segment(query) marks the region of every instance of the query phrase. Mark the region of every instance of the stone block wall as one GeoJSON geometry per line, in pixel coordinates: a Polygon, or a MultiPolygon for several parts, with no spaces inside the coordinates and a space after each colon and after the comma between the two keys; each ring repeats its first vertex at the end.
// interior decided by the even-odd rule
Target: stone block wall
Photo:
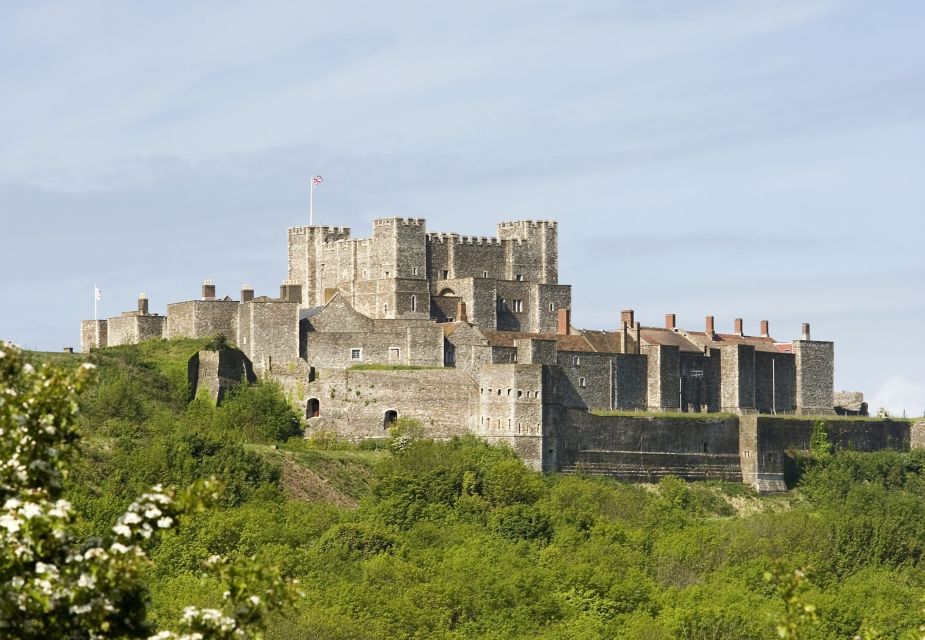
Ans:
{"type": "Polygon", "coordinates": [[[834,344],[830,342],[803,340],[793,341],[795,380],[796,412],[803,414],[834,414],[834,344]]]}
{"type": "Polygon", "coordinates": [[[544,400],[546,396],[544,386],[544,365],[517,364],[482,366],[478,382],[478,421],[474,432],[492,442],[506,442],[523,455],[530,466],[539,470],[544,468],[541,454],[544,440],[544,400]]]}
{"type": "Polygon", "coordinates": [[[793,354],[755,351],[755,405],[758,412],[763,414],[790,413],[795,412],[795,394],[794,385],[795,379],[794,358],[793,354]]]}
{"type": "Polygon", "coordinates": [[[551,400],[568,407],[591,409],[611,409],[613,402],[613,354],[593,352],[576,352],[558,351],[559,367],[554,374],[556,381],[556,397],[551,400]]]}
{"type": "Polygon", "coordinates": [[[563,470],[611,476],[626,481],[641,481],[654,482],[668,474],[690,480],[717,479],[739,481],[742,473],[739,461],[739,437],[738,424],[736,418],[671,418],[624,416],[598,416],[575,410],[565,410],[560,419],[564,425],[558,432],[557,451],[558,467],[563,470]]]}
{"type": "Polygon", "coordinates": [[[785,491],[784,465],[788,450],[809,451],[814,424],[819,420],[823,422],[829,440],[836,450],[852,450],[866,452],[886,450],[905,451],[910,450],[912,431],[910,422],[873,419],[868,420],[819,417],[802,419],[765,416],[743,416],[741,420],[742,438],[742,464],[743,482],[760,491],[785,491]]]}
{"type": "Polygon", "coordinates": [[[102,348],[108,346],[107,336],[108,324],[107,320],[85,320],[81,322],[81,352],[85,353],[89,352],[91,348],[102,348]]]}
{"type": "Polygon", "coordinates": [[[237,345],[238,330],[239,302],[228,300],[194,300],[177,303],[168,304],[167,325],[166,330],[168,338],[198,338],[209,337],[220,334],[225,336],[229,344],[237,345]]]}
{"type": "Polygon", "coordinates": [[[215,404],[220,404],[227,392],[232,388],[245,382],[252,383],[256,381],[252,366],[250,362],[243,353],[235,349],[222,349],[216,351],[202,350],[193,355],[188,364],[188,374],[192,396],[203,394],[207,395],[215,404]]]}
{"type": "Polygon", "coordinates": [[[397,418],[409,418],[419,421],[430,437],[441,438],[477,431],[478,418],[478,387],[466,372],[448,368],[429,370],[397,370],[393,371],[325,369],[317,370],[315,380],[310,382],[306,379],[292,379],[285,383],[293,399],[306,412],[312,399],[318,402],[318,417],[307,418],[306,435],[320,429],[334,429],[342,437],[357,439],[388,437],[387,412],[394,411],[397,418]]]}
{"type": "Polygon", "coordinates": [[[253,363],[255,371],[262,374],[274,369],[285,371],[304,362],[299,359],[299,304],[294,302],[271,301],[259,299],[239,305],[238,334],[238,346],[253,363]]]}
{"type": "Polygon", "coordinates": [[[746,413],[755,411],[755,348],[750,345],[737,344],[723,346],[720,350],[720,358],[721,380],[720,384],[721,402],[721,411],[735,413],[746,413]]]}
{"type": "Polygon", "coordinates": [[[131,313],[111,318],[107,322],[107,346],[114,346],[137,343],[149,339],[160,339],[164,337],[166,322],[166,317],[162,316],[148,315],[148,316],[131,313]]]}
{"type": "Polygon", "coordinates": [[[641,345],[641,351],[647,358],[647,406],[650,411],[675,410],[679,409],[680,399],[680,353],[677,346],[669,345],[641,345]]]}
{"type": "Polygon", "coordinates": [[[612,405],[614,409],[623,410],[645,410],[647,406],[647,357],[642,354],[615,354],[613,358],[613,380],[614,396],[612,405]]]}

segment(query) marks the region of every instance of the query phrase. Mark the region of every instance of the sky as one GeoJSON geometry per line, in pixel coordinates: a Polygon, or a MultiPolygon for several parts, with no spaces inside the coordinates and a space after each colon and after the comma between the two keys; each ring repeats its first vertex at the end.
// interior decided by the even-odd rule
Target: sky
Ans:
{"type": "Polygon", "coordinates": [[[561,282],[573,284],[573,325],[584,329],[616,329],[621,309],[632,308],[643,325],[662,326],[665,313],[676,313],[680,326],[699,331],[710,314],[722,333],[740,316],[750,334],[767,318],[776,340],[798,339],[802,322],[811,322],[813,339],[836,341],[836,389],[863,391],[871,407],[914,416],[925,413],[925,196],[925,4],[917,0],[664,0],[435,2],[124,2],[0,0],[0,338],[43,351],[79,345],[79,320],[92,317],[94,285],[102,288],[101,318],[134,308],[138,292],[147,292],[153,312],[165,313],[168,302],[197,298],[203,278],[215,279],[219,295],[236,295],[242,283],[252,283],[259,295],[274,294],[286,274],[286,228],[307,224],[309,180],[318,173],[325,181],[315,192],[315,223],[352,227],[354,237],[368,237],[374,217],[423,217],[429,230],[493,236],[500,220],[558,219],[561,282]]]}

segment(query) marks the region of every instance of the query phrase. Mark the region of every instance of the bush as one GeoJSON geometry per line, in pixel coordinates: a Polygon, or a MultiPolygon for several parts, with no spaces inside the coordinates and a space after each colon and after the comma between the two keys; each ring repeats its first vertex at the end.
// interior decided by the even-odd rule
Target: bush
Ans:
{"type": "Polygon", "coordinates": [[[216,412],[214,422],[217,429],[226,433],[243,433],[248,440],[254,442],[279,442],[301,434],[301,424],[298,416],[283,394],[278,384],[267,382],[262,382],[256,385],[239,385],[230,392],[216,412]]]}

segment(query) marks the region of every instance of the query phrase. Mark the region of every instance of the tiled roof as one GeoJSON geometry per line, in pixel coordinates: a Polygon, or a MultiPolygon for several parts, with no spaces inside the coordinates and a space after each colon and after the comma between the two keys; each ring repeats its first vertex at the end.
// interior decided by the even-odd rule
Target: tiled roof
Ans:
{"type": "Polygon", "coordinates": [[[600,352],[610,353],[610,349],[599,349],[583,335],[579,334],[561,335],[550,333],[537,333],[494,331],[485,331],[484,334],[491,346],[506,347],[515,347],[514,341],[520,339],[529,339],[556,340],[558,351],[569,352],[600,352]]]}
{"type": "Polygon", "coordinates": [[[745,344],[754,346],[756,350],[762,351],[775,352],[781,351],[775,345],[774,341],[771,337],[751,336],[741,336],[737,334],[714,334],[711,339],[705,332],[686,332],[689,337],[696,343],[713,348],[718,348],[727,345],[745,344]]]}
{"type": "Polygon", "coordinates": [[[644,344],[673,346],[677,346],[681,352],[702,353],[702,348],[682,334],[669,329],[648,327],[642,327],[640,330],[640,335],[644,344]]]}

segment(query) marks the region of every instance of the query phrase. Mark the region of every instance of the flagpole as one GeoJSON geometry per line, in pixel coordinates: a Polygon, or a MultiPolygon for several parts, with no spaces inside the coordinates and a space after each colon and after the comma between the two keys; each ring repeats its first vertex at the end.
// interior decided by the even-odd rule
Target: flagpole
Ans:
{"type": "Polygon", "coordinates": [[[97,292],[98,288],[95,284],[94,287],[93,295],[94,307],[94,321],[98,320],[97,319],[97,305],[98,299],[97,292]]]}
{"type": "Polygon", "coordinates": [[[310,226],[314,225],[313,224],[313,199],[314,179],[312,179],[310,183],[310,226]]]}

